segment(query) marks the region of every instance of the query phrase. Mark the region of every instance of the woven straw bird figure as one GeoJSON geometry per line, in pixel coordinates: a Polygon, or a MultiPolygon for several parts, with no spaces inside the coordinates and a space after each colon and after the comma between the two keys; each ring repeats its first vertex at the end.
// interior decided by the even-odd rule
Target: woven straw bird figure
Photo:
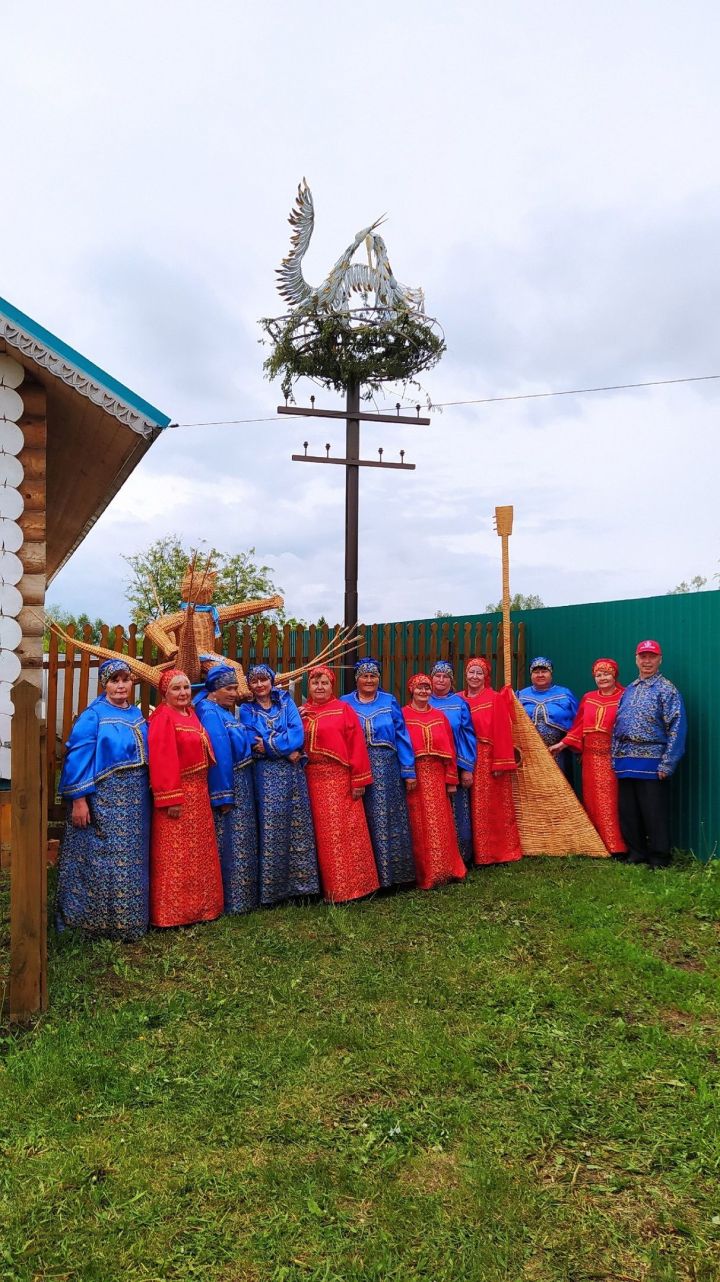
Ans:
{"type": "Polygon", "coordinates": [[[351,294],[361,294],[367,303],[370,294],[374,295],[374,307],[396,311],[425,311],[423,290],[406,287],[397,281],[391,269],[386,244],[376,229],[384,220],[384,216],[359,232],[338,259],[323,283],[317,288],[310,286],[303,277],[302,262],[314,231],[314,207],[312,194],[304,178],[288,220],[293,230],[290,251],[277,271],[279,292],[288,303],[302,311],[327,313],[348,312],[351,294]],[[353,258],[364,242],[368,258],[368,263],[353,263],[353,258]]]}

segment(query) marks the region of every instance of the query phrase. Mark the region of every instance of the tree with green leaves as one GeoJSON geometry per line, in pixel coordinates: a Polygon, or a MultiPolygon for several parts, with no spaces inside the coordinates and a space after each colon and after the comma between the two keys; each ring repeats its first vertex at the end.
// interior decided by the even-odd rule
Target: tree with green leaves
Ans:
{"type": "MultiPolygon", "coordinates": [[[[90,641],[99,642],[101,631],[104,627],[108,626],[104,620],[99,617],[92,621],[86,612],[76,614],[58,605],[50,605],[45,608],[44,615],[44,630],[43,647],[46,653],[49,647],[51,624],[55,623],[65,630],[72,626],[76,636],[81,636],[84,627],[88,625],[92,628],[90,641]]],[[[61,639],[58,646],[61,652],[65,652],[65,642],[61,639]]]]}
{"type": "MultiPolygon", "coordinates": [[[[199,567],[203,567],[209,561],[217,576],[213,605],[224,605],[281,594],[284,590],[274,584],[272,567],[256,564],[254,547],[245,552],[228,555],[215,548],[197,550],[185,546],[177,535],[171,534],[157,539],[141,553],[124,557],[133,574],[127,582],[125,595],[130,603],[133,621],[142,626],[148,621],[179,610],[181,602],[181,583],[188,564],[197,553],[199,567]]],[[[285,621],[284,610],[263,615],[264,620],[282,625],[285,621]]]]}
{"type": "MultiPolygon", "coordinates": [[[[531,594],[527,595],[520,593],[515,593],[511,599],[510,606],[510,611],[518,611],[544,608],[544,603],[538,594],[531,594]]],[[[501,612],[503,607],[502,600],[496,603],[488,603],[486,607],[486,613],[494,613],[501,612]]]]}

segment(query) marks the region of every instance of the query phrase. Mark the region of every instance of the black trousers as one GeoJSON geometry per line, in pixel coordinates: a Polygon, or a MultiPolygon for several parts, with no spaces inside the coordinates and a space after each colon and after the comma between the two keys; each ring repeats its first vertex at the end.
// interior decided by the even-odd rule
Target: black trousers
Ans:
{"type": "Polygon", "coordinates": [[[621,831],[630,853],[641,854],[649,859],[670,860],[670,833],[669,780],[619,778],[618,806],[621,831]]]}

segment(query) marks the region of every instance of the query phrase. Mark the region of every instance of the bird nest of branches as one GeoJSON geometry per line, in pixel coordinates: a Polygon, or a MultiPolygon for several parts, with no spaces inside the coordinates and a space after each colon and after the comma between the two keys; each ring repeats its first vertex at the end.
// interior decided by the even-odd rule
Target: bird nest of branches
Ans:
{"type": "Polygon", "coordinates": [[[386,382],[411,383],[418,374],[435,366],[446,349],[444,334],[438,321],[417,312],[375,308],[358,308],[344,313],[294,312],[279,318],[265,318],[259,321],[265,336],[261,341],[273,348],[262,366],[269,380],[280,376],[284,398],[291,400],[294,383],[300,378],[307,377],[326,387],[340,391],[356,380],[369,392],[376,391],[386,382]]]}

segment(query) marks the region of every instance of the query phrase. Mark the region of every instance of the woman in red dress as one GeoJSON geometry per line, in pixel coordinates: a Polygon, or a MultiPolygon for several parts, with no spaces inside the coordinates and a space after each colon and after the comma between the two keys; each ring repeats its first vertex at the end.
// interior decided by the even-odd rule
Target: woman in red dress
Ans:
{"type": "Polygon", "coordinates": [[[331,669],[321,665],[311,669],[308,678],[308,702],[299,709],[305,728],[305,750],[308,760],[306,775],[316,839],[320,876],[325,899],[332,903],[345,902],[363,897],[379,889],[379,880],[362,801],[365,787],[373,783],[370,762],[359,719],[350,706],[334,696],[335,676],[331,669]]]}
{"type": "Polygon", "coordinates": [[[150,921],[154,926],[169,927],[216,919],[223,911],[223,890],[220,864],[207,784],[208,767],[214,760],[208,737],[191,705],[191,685],[186,673],[171,669],[162,674],[158,688],[163,701],[151,716],[148,730],[150,783],[153,795],[153,814],[150,857],[150,921]]]}
{"type": "Polygon", "coordinates": [[[614,855],[623,855],[628,849],[622,837],[618,814],[618,783],[612,767],[611,738],[618,707],[624,688],[617,683],[618,665],[614,659],[600,658],[593,663],[592,670],[597,689],[583,694],[573,725],[562,740],[549,750],[554,754],[566,746],[582,755],[582,783],[583,805],[606,847],[614,855]]]}
{"type": "Polygon", "coordinates": [[[433,687],[429,677],[421,673],[411,677],[407,685],[412,699],[402,710],[415,755],[417,787],[407,795],[408,810],[418,888],[429,889],[452,879],[461,880],[466,876],[466,868],[460,854],[453,814],[448,794],[456,791],[458,784],[458,770],[452,728],[443,712],[428,706],[433,687]]]}
{"type": "Polygon", "coordinates": [[[474,858],[474,863],[479,866],[520,860],[522,853],[513,798],[512,777],[517,768],[513,748],[511,721],[511,705],[505,693],[493,690],[490,685],[490,665],[484,657],[473,657],[466,663],[465,674],[466,689],[461,694],[469,705],[478,745],[478,752],[470,797],[474,858]]]}

